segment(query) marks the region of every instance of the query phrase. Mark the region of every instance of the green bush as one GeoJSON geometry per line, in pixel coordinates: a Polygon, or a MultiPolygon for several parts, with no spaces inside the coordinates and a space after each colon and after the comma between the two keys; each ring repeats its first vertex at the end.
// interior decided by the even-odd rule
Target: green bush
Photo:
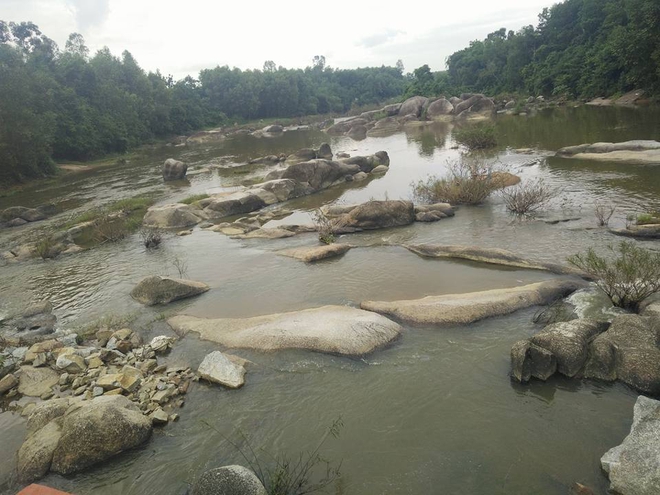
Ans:
{"type": "Polygon", "coordinates": [[[477,124],[455,129],[453,133],[453,137],[457,143],[464,146],[469,150],[481,150],[497,147],[497,139],[495,133],[495,126],[492,124],[477,124]]]}
{"type": "Polygon", "coordinates": [[[637,215],[636,221],[637,225],[641,225],[660,224],[660,212],[652,212],[648,213],[637,215]]]}
{"type": "Polygon", "coordinates": [[[609,298],[615,306],[631,311],[637,312],[642,301],[651,295],[660,292],[660,253],[647,250],[638,246],[632,242],[628,241],[619,244],[618,248],[608,247],[610,257],[601,257],[591,248],[584,254],[577,254],[567,258],[570,263],[594,277],[598,286],[609,298]]]}
{"type": "Polygon", "coordinates": [[[188,204],[192,204],[203,199],[205,199],[209,197],[209,195],[207,194],[196,194],[198,195],[193,195],[186,198],[180,201],[179,202],[179,203],[188,204]]]}

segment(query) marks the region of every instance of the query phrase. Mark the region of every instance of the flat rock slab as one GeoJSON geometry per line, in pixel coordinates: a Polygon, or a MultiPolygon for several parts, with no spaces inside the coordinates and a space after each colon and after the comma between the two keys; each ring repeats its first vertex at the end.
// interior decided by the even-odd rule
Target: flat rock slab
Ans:
{"type": "Polygon", "coordinates": [[[586,277],[587,275],[579,270],[574,268],[562,265],[535,261],[526,259],[502,249],[477,247],[471,246],[451,245],[421,244],[419,245],[405,245],[404,247],[410,251],[423,257],[463,259],[478,262],[527,269],[548,271],[552,273],[563,275],[574,275],[586,277]]]}
{"type": "Polygon", "coordinates": [[[306,349],[314,351],[345,355],[363,355],[387,344],[397,338],[401,331],[400,325],[382,316],[358,309],[344,306],[326,306],[312,309],[247,318],[227,318],[209,319],[180,315],[169,319],[168,324],[179,334],[198,333],[201,339],[212,341],[231,348],[248,348],[266,351],[289,349],[306,349]]]}
{"type": "Polygon", "coordinates": [[[345,244],[328,244],[330,245],[307,247],[303,247],[284,250],[278,252],[277,254],[293,258],[309,263],[318,261],[339,256],[347,252],[352,247],[345,244]]]}
{"type": "Polygon", "coordinates": [[[586,144],[558,149],[557,156],[568,158],[575,158],[589,160],[615,162],[637,164],[655,164],[660,165],[660,142],[649,140],[637,140],[618,143],[603,143],[586,144]]]}
{"type": "Polygon", "coordinates": [[[660,493],[660,402],[640,395],[634,407],[633,421],[629,435],[623,440],[622,444],[611,449],[601,458],[601,465],[611,481],[610,492],[615,493],[641,495],[655,495],[660,493]]]}
{"type": "Polygon", "coordinates": [[[362,309],[377,312],[411,324],[429,324],[438,325],[469,324],[489,317],[505,315],[531,306],[548,304],[586,286],[586,283],[575,280],[566,280],[560,279],[511,288],[490,290],[472,293],[431,296],[415,300],[387,301],[366,301],[361,304],[362,309]]]}
{"type": "Polygon", "coordinates": [[[18,392],[24,395],[34,397],[39,397],[45,393],[50,391],[52,387],[58,383],[59,379],[59,374],[53,370],[45,367],[41,368],[34,368],[31,366],[22,366],[20,369],[18,392]]]}
{"type": "Polygon", "coordinates": [[[656,239],[660,239],[660,224],[646,224],[648,225],[630,226],[629,228],[621,229],[610,229],[610,232],[616,235],[627,237],[639,238],[656,239]]]}

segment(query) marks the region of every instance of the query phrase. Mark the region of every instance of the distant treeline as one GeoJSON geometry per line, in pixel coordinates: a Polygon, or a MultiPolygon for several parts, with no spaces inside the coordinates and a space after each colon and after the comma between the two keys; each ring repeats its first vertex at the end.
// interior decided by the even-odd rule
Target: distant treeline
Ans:
{"type": "Polygon", "coordinates": [[[527,26],[516,32],[501,29],[490,34],[482,41],[473,41],[468,47],[453,54],[447,60],[447,71],[432,73],[426,65],[414,71],[414,80],[407,90],[406,95],[418,94],[431,95],[476,91],[492,95],[515,93],[573,98],[586,98],[611,95],[641,88],[656,94],[660,91],[660,0],[566,0],[542,11],[537,27],[527,26]]]}
{"type": "Polygon", "coordinates": [[[72,33],[62,51],[32,23],[7,23],[0,20],[0,185],[52,173],[54,169],[53,160],[86,160],[114,153],[121,153],[132,147],[158,138],[185,133],[238,120],[344,112],[353,106],[376,103],[402,94],[406,84],[401,67],[386,67],[337,70],[325,66],[324,56],[315,57],[312,66],[301,71],[277,67],[272,61],[265,62],[263,70],[242,70],[219,67],[201,71],[197,80],[191,77],[176,81],[157,72],[145,73],[127,50],[120,58],[113,56],[106,47],[91,57],[81,35],[72,33]]]}

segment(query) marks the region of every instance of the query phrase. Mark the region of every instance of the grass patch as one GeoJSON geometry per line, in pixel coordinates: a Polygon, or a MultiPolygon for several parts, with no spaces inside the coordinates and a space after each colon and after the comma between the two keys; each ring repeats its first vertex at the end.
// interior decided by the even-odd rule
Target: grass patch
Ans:
{"type": "Polygon", "coordinates": [[[138,211],[144,211],[154,203],[154,198],[150,196],[135,196],[137,197],[123,199],[110,204],[106,206],[89,210],[78,215],[66,222],[65,228],[69,228],[79,224],[93,221],[97,221],[110,213],[118,213],[122,212],[128,214],[138,211]]]}
{"type": "Polygon", "coordinates": [[[193,195],[186,198],[178,202],[180,203],[187,204],[189,205],[201,200],[208,198],[209,198],[209,194],[196,194],[198,195],[193,195]]]}
{"type": "Polygon", "coordinates": [[[457,129],[454,131],[453,136],[457,143],[464,146],[470,151],[487,149],[497,147],[497,139],[495,135],[495,126],[492,124],[476,124],[457,129]]]}
{"type": "Polygon", "coordinates": [[[648,213],[637,215],[636,221],[637,225],[643,225],[660,224],[660,212],[652,212],[648,213]]]}

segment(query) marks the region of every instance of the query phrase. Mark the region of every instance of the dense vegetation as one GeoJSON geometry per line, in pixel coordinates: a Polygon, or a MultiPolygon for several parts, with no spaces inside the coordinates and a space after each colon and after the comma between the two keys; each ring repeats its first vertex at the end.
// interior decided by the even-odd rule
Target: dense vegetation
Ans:
{"type": "Polygon", "coordinates": [[[440,94],[457,94],[464,91],[476,91],[494,95],[505,93],[520,93],[571,98],[607,96],[638,88],[647,89],[656,94],[660,89],[660,3],[656,0],[566,0],[542,11],[537,27],[527,26],[514,33],[503,28],[488,35],[486,39],[472,42],[468,47],[453,54],[447,59],[447,71],[432,73],[427,65],[414,70],[412,83],[406,94],[423,94],[429,96],[440,94]]]}
{"type": "Polygon", "coordinates": [[[176,81],[157,72],[146,73],[127,50],[120,57],[114,57],[106,47],[91,57],[81,35],[73,33],[62,51],[32,23],[7,23],[0,20],[0,185],[50,173],[54,169],[52,160],[86,160],[112,153],[122,153],[134,146],[159,138],[244,119],[297,116],[322,113],[347,111],[351,106],[375,103],[402,94],[405,84],[401,68],[389,67],[337,70],[325,66],[325,57],[315,57],[312,67],[294,70],[278,67],[271,61],[265,62],[263,70],[242,70],[223,67],[201,71],[197,80],[191,77],[176,81]]]}

